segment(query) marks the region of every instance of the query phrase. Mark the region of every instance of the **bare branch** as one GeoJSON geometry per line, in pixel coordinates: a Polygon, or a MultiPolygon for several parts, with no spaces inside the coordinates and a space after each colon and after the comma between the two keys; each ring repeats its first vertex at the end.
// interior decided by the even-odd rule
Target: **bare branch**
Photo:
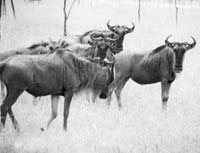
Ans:
{"type": "Polygon", "coordinates": [[[14,17],[16,17],[14,4],[13,1],[14,0],[11,0],[11,4],[13,12],[14,17]]]}
{"type": "Polygon", "coordinates": [[[178,11],[179,9],[177,4],[177,0],[175,0],[175,5],[176,15],[175,13],[176,21],[176,27],[178,24],[178,11]]]}
{"type": "Polygon", "coordinates": [[[67,21],[69,17],[74,4],[75,4],[76,0],[74,0],[71,5],[67,15],[67,21]]]}
{"type": "Polygon", "coordinates": [[[66,36],[66,23],[67,19],[66,8],[66,0],[64,0],[64,5],[63,9],[64,15],[64,36],[66,36]]]}
{"type": "Polygon", "coordinates": [[[2,0],[2,9],[4,16],[6,13],[6,5],[5,0],[2,0]]]}
{"type": "Polygon", "coordinates": [[[138,5],[138,20],[140,23],[141,15],[141,0],[139,0],[138,5]]]}
{"type": "Polygon", "coordinates": [[[73,0],[72,4],[70,6],[68,13],[66,13],[66,0],[64,0],[64,9],[63,7],[64,15],[64,36],[68,35],[66,33],[66,25],[67,21],[69,18],[71,12],[74,4],[75,4],[76,0],[73,0]]]}

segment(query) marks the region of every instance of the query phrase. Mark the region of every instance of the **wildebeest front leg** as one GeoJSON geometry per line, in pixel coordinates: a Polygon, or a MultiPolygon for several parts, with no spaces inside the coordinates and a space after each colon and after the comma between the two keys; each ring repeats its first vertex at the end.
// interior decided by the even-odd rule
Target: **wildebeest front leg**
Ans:
{"type": "Polygon", "coordinates": [[[107,105],[110,106],[111,98],[113,91],[115,87],[115,82],[114,81],[109,85],[108,92],[107,101],[107,105]]]}
{"type": "Polygon", "coordinates": [[[161,83],[162,97],[162,110],[165,111],[167,107],[167,103],[169,96],[169,91],[171,86],[171,82],[170,82],[167,80],[162,80],[161,83]]]}
{"type": "Polygon", "coordinates": [[[115,94],[116,94],[118,104],[119,110],[122,106],[121,101],[121,92],[124,86],[128,79],[129,78],[125,78],[123,79],[122,79],[116,82],[115,94]]]}
{"type": "Polygon", "coordinates": [[[67,119],[69,114],[69,110],[71,102],[71,100],[73,96],[73,92],[66,92],[65,96],[64,107],[64,111],[63,115],[64,114],[63,124],[63,128],[66,132],[67,128],[67,119]]]}
{"type": "Polygon", "coordinates": [[[52,94],[51,99],[51,105],[52,111],[51,116],[49,120],[47,125],[47,129],[48,129],[53,120],[57,117],[57,110],[58,106],[59,96],[53,96],[52,94]]]}

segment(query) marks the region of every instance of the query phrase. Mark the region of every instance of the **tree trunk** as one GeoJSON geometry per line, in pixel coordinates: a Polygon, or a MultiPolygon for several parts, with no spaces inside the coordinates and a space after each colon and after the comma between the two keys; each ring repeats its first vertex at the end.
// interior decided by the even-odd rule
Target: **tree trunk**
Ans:
{"type": "Polygon", "coordinates": [[[63,9],[64,15],[64,36],[68,35],[66,33],[66,23],[67,19],[66,8],[66,0],[64,0],[64,5],[63,9]]]}
{"type": "Polygon", "coordinates": [[[16,17],[14,4],[13,1],[14,0],[11,0],[11,4],[13,12],[14,17],[16,17]]]}

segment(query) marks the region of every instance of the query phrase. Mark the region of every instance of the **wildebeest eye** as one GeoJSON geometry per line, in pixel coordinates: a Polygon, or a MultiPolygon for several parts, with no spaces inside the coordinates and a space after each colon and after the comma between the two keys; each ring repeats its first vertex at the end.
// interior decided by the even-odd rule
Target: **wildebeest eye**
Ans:
{"type": "Polygon", "coordinates": [[[171,46],[174,47],[175,47],[176,44],[175,43],[171,43],[171,46]]]}
{"type": "Polygon", "coordinates": [[[117,44],[118,43],[114,42],[110,45],[115,46],[117,46],[117,44]]]}
{"type": "Polygon", "coordinates": [[[188,48],[190,46],[187,44],[185,44],[185,48],[188,48]]]}
{"type": "Polygon", "coordinates": [[[111,28],[114,30],[116,30],[118,28],[115,26],[111,28]]]}

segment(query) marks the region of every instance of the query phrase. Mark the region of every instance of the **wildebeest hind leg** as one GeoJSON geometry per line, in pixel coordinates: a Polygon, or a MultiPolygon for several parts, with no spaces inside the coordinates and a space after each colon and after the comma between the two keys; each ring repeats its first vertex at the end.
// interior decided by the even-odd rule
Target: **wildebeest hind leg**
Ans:
{"type": "Polygon", "coordinates": [[[52,112],[51,117],[48,122],[47,126],[47,130],[48,129],[53,120],[57,117],[57,112],[58,104],[59,96],[53,96],[52,94],[51,98],[51,102],[52,112]]]}
{"type": "Polygon", "coordinates": [[[5,126],[6,117],[7,113],[9,113],[12,123],[14,127],[17,131],[19,131],[18,127],[19,128],[17,121],[14,116],[13,111],[12,113],[12,108],[11,108],[14,103],[15,103],[17,99],[21,94],[23,91],[24,90],[14,89],[8,89],[8,91],[6,97],[3,101],[3,104],[1,106],[1,123],[3,126],[4,128],[5,126]]]}
{"type": "Polygon", "coordinates": [[[69,110],[71,102],[71,100],[73,96],[73,92],[66,92],[65,96],[64,107],[64,111],[63,115],[64,114],[63,124],[63,128],[66,132],[67,128],[67,119],[69,114],[69,110]]]}

